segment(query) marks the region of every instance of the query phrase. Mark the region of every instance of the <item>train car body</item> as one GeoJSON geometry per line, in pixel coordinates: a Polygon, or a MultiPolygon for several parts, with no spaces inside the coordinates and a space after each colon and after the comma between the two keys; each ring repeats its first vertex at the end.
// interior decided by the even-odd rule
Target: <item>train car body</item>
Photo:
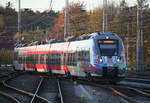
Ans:
{"type": "Polygon", "coordinates": [[[79,76],[84,77],[88,76],[95,77],[108,77],[112,78],[112,77],[116,78],[120,78],[125,77],[126,67],[125,52],[123,42],[120,37],[114,34],[107,32],[103,33],[99,32],[100,33],[94,33],[90,34],[90,38],[86,40],[81,40],[68,42],[56,43],[49,44],[39,45],[24,47],[15,48],[14,53],[14,66],[16,70],[34,71],[39,72],[48,72],[60,74],[69,74],[75,76],[79,76]]]}

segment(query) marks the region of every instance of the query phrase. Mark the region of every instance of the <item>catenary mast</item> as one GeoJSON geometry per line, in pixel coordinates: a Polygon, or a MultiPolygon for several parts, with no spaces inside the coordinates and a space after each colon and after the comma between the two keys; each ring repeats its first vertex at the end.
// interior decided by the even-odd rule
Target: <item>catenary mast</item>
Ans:
{"type": "Polygon", "coordinates": [[[144,49],[143,46],[144,48],[143,37],[143,19],[142,21],[143,18],[143,14],[142,16],[143,12],[143,8],[144,2],[143,0],[136,0],[138,1],[137,8],[137,40],[136,45],[137,43],[136,48],[136,56],[137,70],[140,71],[144,69],[144,49]]]}
{"type": "Polygon", "coordinates": [[[66,3],[65,11],[64,24],[64,38],[69,34],[69,30],[68,26],[69,22],[69,12],[68,14],[69,9],[68,4],[69,6],[69,2],[70,1],[66,0],[66,1],[65,5],[66,3]]]}
{"type": "Polygon", "coordinates": [[[20,11],[21,5],[21,0],[18,0],[18,29],[19,39],[22,40],[21,27],[21,9],[20,11]]]}
{"type": "Polygon", "coordinates": [[[103,32],[107,32],[108,30],[108,7],[107,9],[108,4],[107,0],[103,0],[103,27],[102,28],[103,32]]]}

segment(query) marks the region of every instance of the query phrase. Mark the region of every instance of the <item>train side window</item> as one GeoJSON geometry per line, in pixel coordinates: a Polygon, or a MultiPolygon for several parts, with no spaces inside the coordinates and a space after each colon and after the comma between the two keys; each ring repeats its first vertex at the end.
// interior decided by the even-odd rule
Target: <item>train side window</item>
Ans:
{"type": "Polygon", "coordinates": [[[29,55],[29,63],[27,64],[31,64],[31,55],[29,55]]]}
{"type": "Polygon", "coordinates": [[[48,65],[49,63],[50,65],[50,54],[47,54],[47,61],[46,59],[48,65]]]}
{"type": "Polygon", "coordinates": [[[47,56],[46,60],[46,64],[50,64],[49,61],[49,54],[45,54],[47,55],[46,58],[47,56]]]}
{"type": "Polygon", "coordinates": [[[36,54],[35,57],[35,64],[38,64],[38,54],[36,54]]]}
{"type": "Polygon", "coordinates": [[[87,51],[87,60],[90,61],[90,51],[87,51]]]}
{"type": "Polygon", "coordinates": [[[26,63],[29,64],[29,55],[27,55],[26,59],[26,63]]]}
{"type": "Polygon", "coordinates": [[[25,60],[25,56],[23,54],[22,59],[22,64],[24,64],[25,60]]]}
{"type": "Polygon", "coordinates": [[[72,64],[74,67],[75,61],[75,53],[73,53],[72,56],[72,64]]]}
{"type": "Polygon", "coordinates": [[[87,52],[85,50],[84,52],[84,60],[86,60],[87,56],[87,52]]]}
{"type": "Polygon", "coordinates": [[[68,61],[67,54],[66,52],[64,55],[64,61],[63,62],[66,66],[68,63],[67,59],[68,61]]]}
{"type": "Polygon", "coordinates": [[[67,65],[69,65],[69,52],[66,59],[67,59],[67,65]]]}
{"type": "Polygon", "coordinates": [[[55,65],[57,65],[58,56],[59,55],[55,54],[55,65]]]}
{"type": "Polygon", "coordinates": [[[32,64],[32,55],[29,55],[29,64],[32,64]]]}
{"type": "Polygon", "coordinates": [[[56,66],[57,58],[57,54],[55,52],[54,57],[54,63],[56,66]]]}
{"type": "Polygon", "coordinates": [[[34,55],[31,55],[31,64],[34,64],[34,55]]]}
{"type": "Polygon", "coordinates": [[[70,66],[72,63],[72,52],[70,55],[70,66]]]}
{"type": "Polygon", "coordinates": [[[51,53],[49,58],[50,64],[52,64],[52,55],[51,53]]]}
{"type": "Polygon", "coordinates": [[[61,60],[62,64],[67,65],[67,54],[65,53],[60,55],[62,55],[62,62],[61,60]]]}
{"type": "Polygon", "coordinates": [[[21,56],[18,56],[18,61],[20,65],[21,63],[21,56]]]}
{"type": "Polygon", "coordinates": [[[72,65],[72,53],[70,53],[70,65],[72,65]]]}
{"type": "Polygon", "coordinates": [[[72,60],[72,56],[70,52],[69,54],[69,65],[71,65],[72,60]]]}
{"type": "Polygon", "coordinates": [[[52,63],[52,54],[50,54],[49,61],[51,65],[52,63]]]}
{"type": "Polygon", "coordinates": [[[58,58],[58,52],[56,55],[56,65],[58,65],[58,60],[59,56],[58,58]]]}
{"type": "Polygon", "coordinates": [[[57,65],[60,65],[60,54],[56,54],[58,55],[57,60],[57,65]]]}
{"type": "Polygon", "coordinates": [[[81,51],[79,51],[78,54],[78,60],[81,60],[81,51]]]}
{"type": "Polygon", "coordinates": [[[45,55],[43,53],[41,56],[40,63],[42,64],[46,64],[44,63],[45,59],[44,61],[45,55]]]}
{"type": "Polygon", "coordinates": [[[26,64],[26,56],[24,54],[23,59],[23,64],[26,64]]]}
{"type": "Polygon", "coordinates": [[[53,55],[53,64],[55,64],[55,52],[53,55]]]}

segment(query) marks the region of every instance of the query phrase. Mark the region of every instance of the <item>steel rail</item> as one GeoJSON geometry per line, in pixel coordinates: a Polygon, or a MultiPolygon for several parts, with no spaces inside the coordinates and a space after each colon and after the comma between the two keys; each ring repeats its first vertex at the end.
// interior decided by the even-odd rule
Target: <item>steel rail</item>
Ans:
{"type": "MultiPolygon", "coordinates": [[[[9,85],[6,83],[9,79],[10,81],[10,77],[8,80],[4,80],[3,83],[4,86],[8,88],[12,89],[21,93],[27,95],[31,97],[35,96],[34,95],[33,93],[22,90],[9,85]]],[[[36,95],[36,97],[46,102],[47,103],[52,103],[50,102],[46,99],[40,96],[36,95]]]]}
{"type": "Polygon", "coordinates": [[[131,103],[138,103],[136,100],[120,92],[112,87],[107,88],[109,89],[115,94],[121,97],[131,103]]]}
{"type": "Polygon", "coordinates": [[[141,94],[149,98],[150,98],[150,94],[147,93],[141,90],[135,89],[137,88],[127,87],[128,88],[137,92],[140,94],[141,94]]]}
{"type": "MultiPolygon", "coordinates": [[[[122,85],[112,85],[108,84],[110,85],[106,84],[99,84],[91,82],[81,81],[83,80],[77,80],[78,83],[85,84],[93,86],[105,88],[110,90],[117,95],[123,98],[129,102],[132,103],[139,103],[139,102],[131,97],[128,96],[123,93],[118,91],[119,90],[114,89],[115,87],[119,87],[124,88],[125,87],[127,89],[133,90],[134,91],[138,93],[140,94],[138,95],[143,95],[143,97],[145,97],[146,99],[146,97],[150,98],[150,94],[145,92],[144,90],[138,90],[139,88],[131,86],[126,85],[128,86],[122,85]]],[[[67,80],[66,78],[65,80],[67,80]]],[[[71,80],[70,82],[72,82],[71,80]]]]}
{"type": "Polygon", "coordinates": [[[60,96],[61,102],[62,103],[64,103],[64,100],[62,94],[60,83],[58,79],[57,80],[58,88],[60,96]]]}
{"type": "MultiPolygon", "coordinates": [[[[114,84],[109,84],[104,81],[102,81],[102,83],[98,83],[94,81],[94,82],[90,80],[88,83],[86,80],[77,79],[74,81],[76,81],[82,84],[92,85],[97,86],[109,86],[107,85],[112,86],[116,86],[129,87],[140,89],[142,89],[142,91],[146,91],[150,93],[150,88],[149,87],[145,87],[141,86],[140,87],[136,85],[122,84],[116,83],[118,84],[112,85],[114,84]],[[105,83],[103,83],[103,82],[104,82],[105,83]]],[[[71,80],[64,77],[63,79],[63,77],[60,79],[71,81],[71,80]]],[[[145,84],[146,84],[146,83],[145,82],[145,84]]]]}
{"type": "Polygon", "coordinates": [[[12,99],[11,103],[13,101],[17,103],[21,103],[21,102],[12,96],[6,93],[0,91],[0,95],[4,96],[10,99],[11,101],[12,99]]]}
{"type": "Polygon", "coordinates": [[[145,79],[135,78],[125,78],[124,81],[127,81],[140,83],[150,84],[150,80],[149,79],[145,79]]]}
{"type": "Polygon", "coordinates": [[[38,88],[39,88],[38,90],[37,88],[36,95],[35,96],[39,98],[43,98],[43,100],[44,100],[48,103],[53,103],[51,101],[47,100],[47,99],[42,97],[38,95],[38,93],[43,82],[44,81],[44,77],[42,76],[43,81],[42,79],[41,81],[38,88]]]}
{"type": "Polygon", "coordinates": [[[34,94],[33,98],[31,99],[30,103],[34,103],[32,102],[34,101],[39,90],[44,79],[45,78],[41,78],[40,82],[39,83],[35,93],[34,94]]]}
{"type": "Polygon", "coordinates": [[[139,89],[142,91],[148,94],[150,94],[150,90],[143,89],[139,89]]]}

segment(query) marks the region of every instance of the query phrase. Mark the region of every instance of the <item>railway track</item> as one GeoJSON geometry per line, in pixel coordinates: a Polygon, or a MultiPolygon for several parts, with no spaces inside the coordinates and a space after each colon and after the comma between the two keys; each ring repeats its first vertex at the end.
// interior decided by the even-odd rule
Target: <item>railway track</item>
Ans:
{"type": "Polygon", "coordinates": [[[41,98],[48,103],[52,103],[52,102],[38,95],[39,92],[41,87],[44,80],[44,77],[42,77],[38,85],[33,97],[30,103],[42,103],[44,101],[38,101],[40,100],[36,99],[40,97],[41,98]]]}
{"type": "Polygon", "coordinates": [[[0,91],[1,98],[5,99],[2,101],[1,99],[1,102],[5,103],[3,102],[7,102],[11,101],[13,103],[20,103],[20,101],[19,101],[14,97],[6,93],[0,91]]]}
{"type": "Polygon", "coordinates": [[[10,78],[6,80],[3,81],[0,86],[1,86],[0,89],[1,87],[2,94],[0,94],[4,97],[2,98],[6,98],[6,97],[11,99],[15,99],[12,101],[15,101],[15,103],[51,103],[51,102],[42,97],[38,96],[35,91],[35,93],[28,92],[17,88],[9,85],[10,84],[6,83],[12,79],[14,79],[14,77],[13,77],[11,78],[10,78]],[[35,102],[36,101],[38,102],[35,102]]]}
{"type": "Polygon", "coordinates": [[[135,88],[128,87],[116,86],[117,87],[112,86],[114,87],[109,87],[110,90],[117,95],[121,97],[127,101],[131,103],[149,103],[150,102],[150,98],[149,100],[150,97],[150,94],[148,94],[142,91],[135,88]]]}
{"type": "MultiPolygon", "coordinates": [[[[6,84],[7,83],[5,82],[10,79],[13,79],[14,77],[14,74],[12,77],[12,74],[10,78],[10,75],[7,79],[7,80],[4,80],[3,81],[2,83],[1,81],[0,88],[1,94],[3,98],[2,101],[4,98],[8,98],[10,101],[8,102],[12,102],[12,101],[16,103],[24,103],[24,101],[23,97],[27,99],[26,100],[30,99],[30,98],[18,90],[16,88],[16,90],[11,88],[14,88],[6,84]]],[[[17,73],[15,76],[18,76],[17,73]]]]}
{"type": "Polygon", "coordinates": [[[60,99],[60,103],[64,103],[64,99],[62,94],[62,90],[60,89],[62,89],[60,83],[61,82],[57,79],[58,88],[59,92],[60,99]]]}
{"type": "MultiPolygon", "coordinates": [[[[9,76],[9,79],[2,82],[3,86],[1,85],[0,89],[1,88],[6,88],[3,90],[9,90],[7,91],[3,91],[0,94],[4,99],[7,98],[9,99],[7,100],[12,100],[13,103],[52,103],[54,102],[47,98],[42,95],[43,90],[45,87],[49,87],[47,85],[51,85],[46,83],[51,78],[49,78],[45,76],[41,76],[39,80],[39,82],[37,86],[35,91],[33,92],[28,91],[28,93],[26,90],[18,89],[17,87],[11,86],[7,83],[9,81],[14,78],[16,77],[12,76],[11,79],[9,76]],[[26,98],[26,100],[22,100],[21,96],[26,98]],[[18,96],[10,94],[13,93],[18,94],[16,95],[18,96]]],[[[101,88],[106,88],[110,90],[115,94],[121,97],[125,100],[132,103],[149,103],[150,99],[150,91],[146,89],[137,88],[126,86],[120,85],[116,85],[100,84],[97,82],[93,83],[93,82],[82,81],[80,80],[76,80],[76,82],[80,84],[84,84],[92,86],[95,86],[101,88]]],[[[54,78],[57,79],[52,81],[57,81],[56,85],[58,90],[57,93],[59,101],[59,102],[56,103],[64,103],[63,92],[62,93],[63,87],[62,89],[61,84],[59,78],[54,78]]],[[[73,82],[73,80],[67,79],[64,80],[68,80],[72,82],[73,82]]],[[[51,84],[52,86],[54,85],[52,84],[51,84]]],[[[47,88],[49,89],[51,88],[47,88]]]]}
{"type": "Polygon", "coordinates": [[[141,83],[150,84],[150,79],[137,78],[127,78],[123,80],[133,82],[141,83]]]}
{"type": "Polygon", "coordinates": [[[8,69],[10,68],[4,68],[6,69],[2,68],[0,70],[1,71],[0,74],[0,83],[1,83],[5,80],[10,79],[8,78],[13,78],[20,75],[24,74],[24,72],[17,72],[13,70],[8,69]]]}
{"type": "MultiPolygon", "coordinates": [[[[149,103],[150,101],[150,91],[149,89],[145,89],[141,87],[141,88],[131,86],[119,85],[115,85],[105,84],[107,83],[103,84],[89,82],[78,80],[76,80],[77,83],[82,84],[93,86],[99,87],[101,88],[105,88],[110,90],[115,94],[121,97],[125,100],[129,102],[130,103],[149,103]]],[[[70,79],[69,81],[71,81],[70,79]]]]}
{"type": "MultiPolygon", "coordinates": [[[[54,99],[50,98],[47,98],[45,95],[45,97],[41,94],[44,94],[43,91],[44,93],[43,89],[45,86],[46,82],[48,82],[47,78],[45,77],[41,77],[41,79],[38,86],[37,87],[36,92],[35,90],[34,96],[31,101],[30,103],[37,103],[39,102],[35,99],[39,96],[42,97],[44,99],[49,103],[53,103],[54,101],[54,99]],[[52,101],[50,100],[52,99],[52,101]]],[[[64,103],[61,88],[62,90],[60,83],[58,79],[56,80],[57,82],[57,87],[58,91],[57,91],[58,93],[57,96],[58,94],[57,98],[58,96],[57,100],[55,100],[55,102],[64,103]]],[[[51,89],[53,88],[48,88],[51,89]]]]}

